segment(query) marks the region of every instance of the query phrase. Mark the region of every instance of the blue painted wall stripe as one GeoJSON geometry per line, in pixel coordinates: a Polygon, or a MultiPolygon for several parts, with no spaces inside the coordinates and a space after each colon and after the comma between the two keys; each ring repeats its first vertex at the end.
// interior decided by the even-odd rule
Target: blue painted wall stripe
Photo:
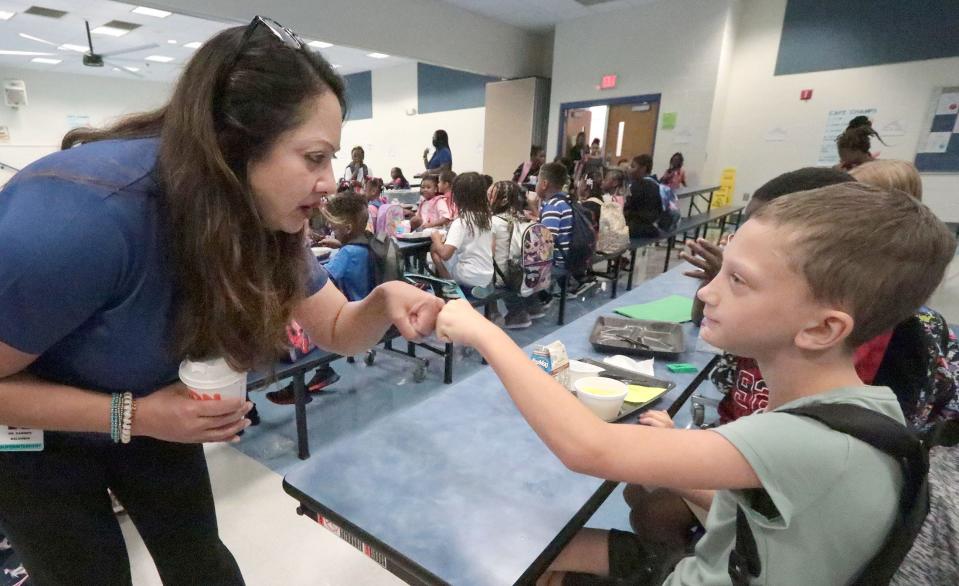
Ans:
{"type": "Polygon", "coordinates": [[[372,106],[372,78],[371,71],[367,71],[344,76],[346,87],[347,115],[345,120],[354,120],[369,119],[373,117],[372,106]]]}
{"type": "Polygon", "coordinates": [[[426,64],[418,63],[417,87],[418,91],[418,112],[421,114],[461,109],[485,107],[485,87],[488,82],[499,81],[499,78],[484,76],[426,64]]]}

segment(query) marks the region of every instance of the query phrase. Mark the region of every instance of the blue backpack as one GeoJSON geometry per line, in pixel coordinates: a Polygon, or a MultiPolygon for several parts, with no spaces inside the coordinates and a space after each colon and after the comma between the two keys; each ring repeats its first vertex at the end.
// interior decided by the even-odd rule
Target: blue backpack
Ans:
{"type": "Polygon", "coordinates": [[[656,222],[657,227],[664,232],[671,232],[677,228],[681,215],[678,199],[674,192],[668,185],[658,184],[662,206],[662,210],[659,217],[656,222]]]}

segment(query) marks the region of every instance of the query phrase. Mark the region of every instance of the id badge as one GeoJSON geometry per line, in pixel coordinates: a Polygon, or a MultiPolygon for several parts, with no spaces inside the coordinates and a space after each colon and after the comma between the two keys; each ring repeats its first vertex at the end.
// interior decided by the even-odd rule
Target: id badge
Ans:
{"type": "Polygon", "coordinates": [[[43,438],[43,430],[19,427],[11,427],[0,425],[0,452],[42,451],[44,447],[43,438]]]}

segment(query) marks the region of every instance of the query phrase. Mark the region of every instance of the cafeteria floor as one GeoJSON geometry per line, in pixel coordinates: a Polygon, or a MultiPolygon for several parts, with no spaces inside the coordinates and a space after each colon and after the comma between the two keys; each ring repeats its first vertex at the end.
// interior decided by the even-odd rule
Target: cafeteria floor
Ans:
{"type": "MultiPolygon", "coordinates": [[[[396,585],[404,583],[338,537],[294,513],[296,502],[281,489],[282,476],[300,461],[295,457],[295,431],[292,408],[269,404],[262,391],[253,395],[263,422],[249,429],[238,445],[210,444],[206,448],[222,539],[235,555],[249,586],[278,584],[332,586],[361,584],[365,586],[396,585]]],[[[394,401],[408,405],[415,395],[442,385],[442,359],[432,358],[426,381],[413,383],[411,365],[380,352],[373,367],[337,361],[333,364],[342,379],[307,407],[311,446],[333,440],[348,424],[348,416],[327,422],[321,413],[327,408],[342,414],[346,402],[358,409],[390,409],[394,401]]],[[[152,586],[161,584],[150,557],[127,516],[120,519],[126,537],[136,586],[152,586]]],[[[959,260],[951,265],[942,286],[929,302],[953,324],[959,323],[959,260]]],[[[629,529],[619,489],[592,518],[588,526],[629,529]]],[[[510,332],[514,340],[522,346],[555,330],[558,303],[554,303],[546,317],[536,321],[532,328],[510,332]]],[[[583,300],[571,301],[567,306],[567,323],[609,301],[608,289],[583,300]]],[[[637,282],[660,274],[666,250],[657,247],[650,252],[644,271],[637,271],[637,282]]],[[[469,353],[455,363],[454,380],[459,380],[481,367],[478,356],[469,353]]]]}

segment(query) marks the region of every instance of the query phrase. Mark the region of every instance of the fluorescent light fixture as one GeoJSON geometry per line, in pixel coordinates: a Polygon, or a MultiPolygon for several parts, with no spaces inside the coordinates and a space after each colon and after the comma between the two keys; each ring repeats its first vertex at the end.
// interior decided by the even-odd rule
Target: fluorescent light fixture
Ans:
{"type": "Polygon", "coordinates": [[[0,20],[8,20],[12,18],[16,13],[15,12],[5,11],[0,11],[0,20]]]}
{"type": "Polygon", "coordinates": [[[137,67],[129,66],[125,66],[122,68],[130,72],[138,72],[140,69],[137,67]]]}
{"type": "Polygon", "coordinates": [[[196,49],[200,47],[202,43],[197,41],[193,41],[195,42],[191,42],[183,44],[182,46],[186,48],[192,49],[196,49]]]}
{"type": "Polygon", "coordinates": [[[106,26],[101,26],[95,28],[91,30],[91,33],[94,34],[115,37],[119,37],[131,32],[128,30],[106,26]]]}
{"type": "Polygon", "coordinates": [[[149,16],[157,18],[165,18],[171,15],[171,12],[150,8],[141,6],[137,6],[131,10],[131,12],[142,15],[149,16]]]}
{"type": "Polygon", "coordinates": [[[174,58],[166,56],[158,55],[152,55],[145,58],[146,61],[151,61],[161,63],[166,63],[170,62],[174,60],[174,58]]]}
{"type": "Polygon", "coordinates": [[[311,47],[319,49],[323,49],[328,48],[333,46],[334,44],[320,41],[312,41],[307,44],[311,47]]]}
{"type": "Polygon", "coordinates": [[[171,39],[166,42],[169,44],[173,44],[173,45],[177,44],[177,41],[171,39]]]}
{"type": "Polygon", "coordinates": [[[18,33],[19,37],[42,43],[48,44],[52,44],[45,40],[38,37],[34,36],[24,33],[18,33]]]}
{"type": "Polygon", "coordinates": [[[67,50],[81,53],[85,53],[90,49],[86,46],[77,45],[71,44],[63,44],[58,47],[58,49],[63,50],[67,50]]]}
{"type": "Polygon", "coordinates": [[[49,56],[54,54],[47,52],[19,51],[14,50],[0,50],[0,55],[21,56],[49,56]]]}
{"type": "Polygon", "coordinates": [[[374,52],[370,53],[366,56],[376,59],[385,59],[390,57],[390,55],[382,53],[374,52]]]}
{"type": "Polygon", "coordinates": [[[30,60],[33,61],[31,62],[46,64],[54,65],[58,64],[63,61],[59,59],[48,58],[42,57],[36,57],[30,60]]]}

